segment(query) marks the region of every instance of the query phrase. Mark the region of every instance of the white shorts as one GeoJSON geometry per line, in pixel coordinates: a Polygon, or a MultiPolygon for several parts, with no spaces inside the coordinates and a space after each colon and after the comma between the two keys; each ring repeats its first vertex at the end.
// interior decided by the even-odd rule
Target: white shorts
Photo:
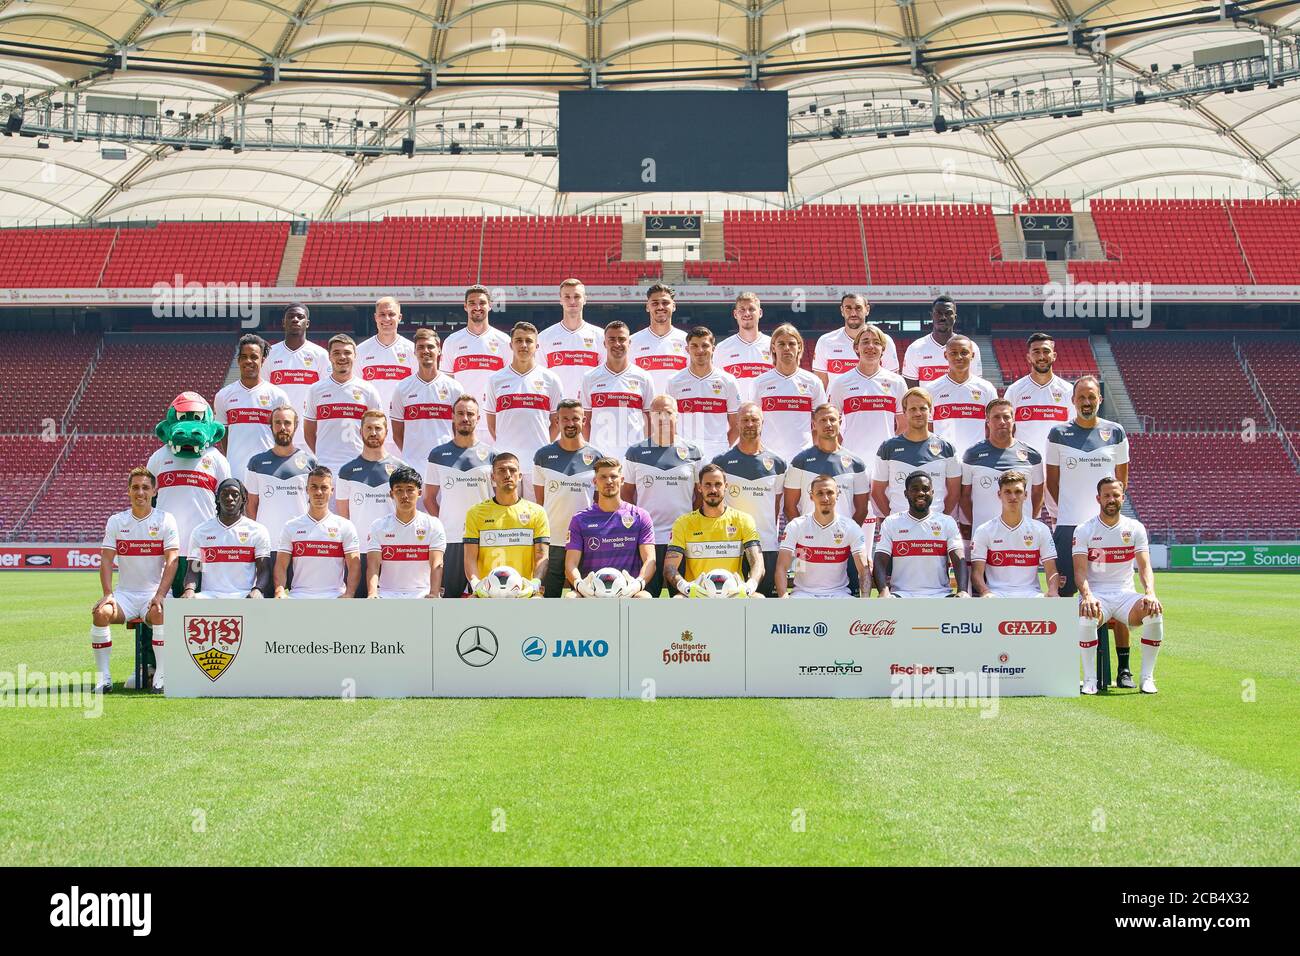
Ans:
{"type": "Polygon", "coordinates": [[[896,597],[903,598],[946,598],[951,597],[953,592],[945,590],[930,590],[918,592],[907,592],[898,590],[891,588],[891,594],[896,597]]]}
{"type": "Polygon", "coordinates": [[[1145,596],[1134,591],[1127,590],[1123,591],[1101,593],[1094,591],[1092,596],[1102,605],[1102,622],[1105,623],[1113,618],[1118,619],[1121,623],[1128,624],[1131,609],[1145,596]]]}
{"type": "Polygon", "coordinates": [[[1040,590],[1026,590],[1022,591],[1008,590],[994,591],[990,589],[994,597],[999,598],[1043,598],[1045,595],[1040,590]]]}
{"type": "Polygon", "coordinates": [[[791,598],[800,599],[831,598],[850,597],[852,596],[849,590],[846,588],[841,591],[818,592],[793,590],[790,593],[791,598]]]}
{"type": "Polygon", "coordinates": [[[114,602],[122,613],[126,621],[130,621],[136,618],[144,618],[148,611],[149,605],[156,592],[151,591],[143,592],[113,590],[112,595],[114,602]]]}
{"type": "Polygon", "coordinates": [[[414,591],[402,591],[385,589],[381,587],[377,592],[379,599],[419,599],[424,597],[426,592],[414,591]]]}
{"type": "Polygon", "coordinates": [[[201,599],[244,599],[248,592],[212,592],[202,591],[195,594],[195,597],[201,599]]]}
{"type": "Polygon", "coordinates": [[[335,599],[342,597],[342,592],[334,593],[303,591],[295,589],[291,589],[289,593],[290,598],[295,599],[335,599]]]}

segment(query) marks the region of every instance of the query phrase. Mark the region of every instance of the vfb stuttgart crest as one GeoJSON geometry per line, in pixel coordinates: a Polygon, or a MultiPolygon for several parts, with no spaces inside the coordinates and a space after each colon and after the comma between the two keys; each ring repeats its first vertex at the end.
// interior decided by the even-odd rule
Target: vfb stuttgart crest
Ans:
{"type": "Polygon", "coordinates": [[[242,639],[242,616],[185,616],[183,630],[186,649],[199,668],[214,683],[228,668],[238,653],[242,639]]]}

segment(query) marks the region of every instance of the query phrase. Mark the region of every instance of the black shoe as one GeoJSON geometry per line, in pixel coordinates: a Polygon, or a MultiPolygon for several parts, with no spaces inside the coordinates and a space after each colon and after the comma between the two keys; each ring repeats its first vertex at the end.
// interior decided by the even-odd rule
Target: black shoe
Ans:
{"type": "Polygon", "coordinates": [[[1116,681],[1116,687],[1123,688],[1131,689],[1137,687],[1131,671],[1127,669],[1119,670],[1116,681]]]}

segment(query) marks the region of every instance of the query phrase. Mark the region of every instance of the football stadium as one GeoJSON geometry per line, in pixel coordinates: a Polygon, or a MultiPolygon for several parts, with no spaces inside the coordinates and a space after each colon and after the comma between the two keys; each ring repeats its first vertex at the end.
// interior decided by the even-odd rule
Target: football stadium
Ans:
{"type": "MultiPolygon", "coordinates": [[[[1300,864],[1300,658],[1296,643],[1300,526],[1300,3],[1154,0],[403,0],[0,0],[0,779],[0,849],[27,866],[869,866],[1268,867],[1300,864]]],[[[1250,922],[1228,893],[1176,917],[1250,922]]],[[[1127,914],[1118,897],[1095,903],[1107,921],[1127,914]]]]}

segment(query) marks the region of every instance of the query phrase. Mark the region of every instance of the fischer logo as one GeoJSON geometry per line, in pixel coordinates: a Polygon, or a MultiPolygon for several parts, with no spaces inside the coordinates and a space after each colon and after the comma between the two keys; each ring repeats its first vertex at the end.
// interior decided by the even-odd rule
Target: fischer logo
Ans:
{"type": "Polygon", "coordinates": [[[955,668],[951,666],[910,665],[890,664],[890,675],[896,675],[921,676],[933,674],[955,674],[955,668]]]}
{"type": "Polygon", "coordinates": [[[895,635],[896,620],[881,620],[870,622],[855,620],[850,625],[848,631],[849,636],[859,636],[873,638],[891,636],[895,635]]]}
{"type": "Polygon", "coordinates": [[[1026,621],[1004,621],[999,623],[998,630],[1000,634],[1014,636],[1045,636],[1055,634],[1057,630],[1056,622],[1049,620],[1028,620],[1026,621]]]}

